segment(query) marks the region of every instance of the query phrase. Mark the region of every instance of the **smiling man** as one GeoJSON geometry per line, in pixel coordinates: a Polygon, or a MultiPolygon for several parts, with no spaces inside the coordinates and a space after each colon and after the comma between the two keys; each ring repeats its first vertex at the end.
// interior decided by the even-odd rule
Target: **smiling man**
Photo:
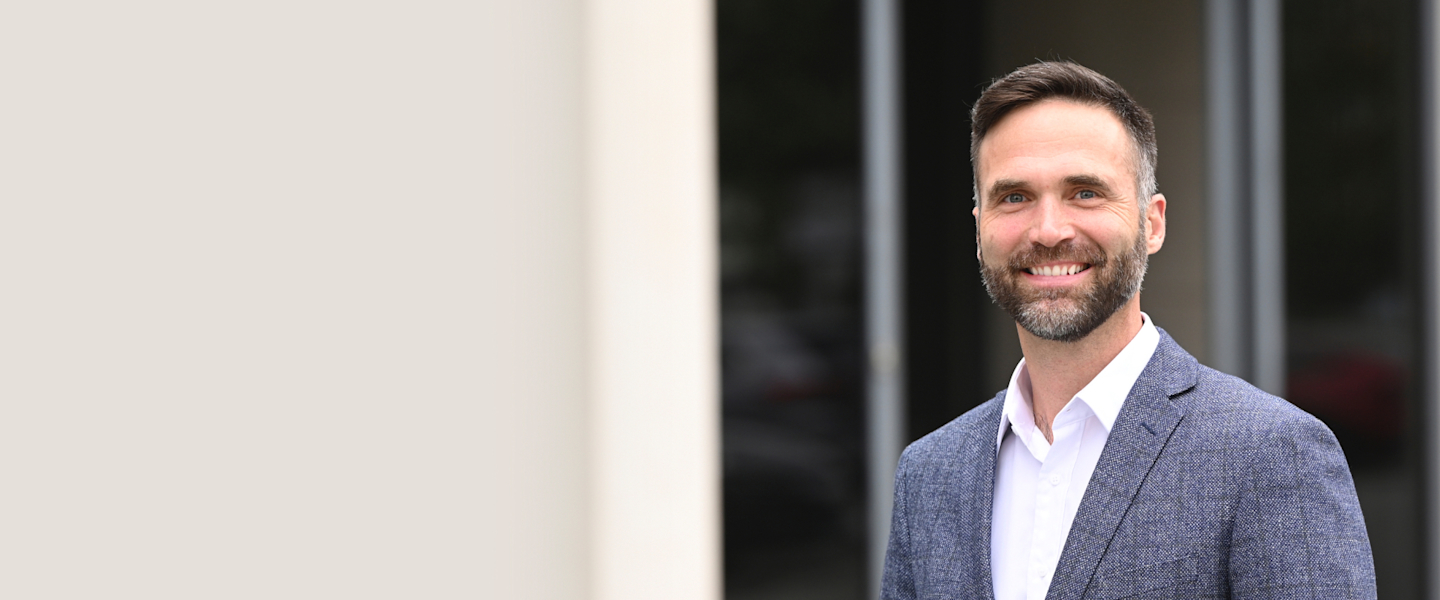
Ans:
{"type": "Polygon", "coordinates": [[[1364,523],[1344,456],[1330,431],[1309,414],[1240,380],[1200,365],[1141,311],[1139,294],[1148,258],[1164,245],[1166,198],[1155,190],[1156,141],[1151,116],[1112,80],[1074,63],[1043,62],[1021,68],[990,85],[973,108],[971,152],[976,184],[976,238],[982,278],[994,301],[1015,319],[1023,355],[1006,391],[908,447],[900,460],[882,594],[885,600],[948,598],[1015,600],[1106,598],[1375,598],[1373,566],[1364,523]]]}

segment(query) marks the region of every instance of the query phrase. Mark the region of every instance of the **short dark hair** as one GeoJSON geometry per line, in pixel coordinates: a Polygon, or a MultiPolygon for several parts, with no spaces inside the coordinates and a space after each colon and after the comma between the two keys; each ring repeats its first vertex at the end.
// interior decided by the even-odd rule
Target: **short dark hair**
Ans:
{"type": "MultiPolygon", "coordinates": [[[[1016,109],[1048,99],[1059,98],[1106,109],[1116,116],[1127,130],[1136,154],[1136,188],[1142,208],[1158,190],[1155,178],[1158,150],[1152,116],[1119,85],[1107,77],[1087,67],[1068,61],[1043,61],[1021,67],[994,82],[983,92],[971,111],[972,126],[970,150],[973,170],[978,164],[978,150],[987,133],[1006,115],[1016,109]]],[[[979,185],[977,172],[975,185],[977,190],[979,185]]]]}

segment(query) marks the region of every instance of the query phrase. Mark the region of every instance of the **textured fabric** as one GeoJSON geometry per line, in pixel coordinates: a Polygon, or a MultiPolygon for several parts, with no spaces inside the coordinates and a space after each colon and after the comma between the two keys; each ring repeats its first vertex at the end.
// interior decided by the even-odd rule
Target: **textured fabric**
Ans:
{"type": "MultiPolygon", "coordinates": [[[[1264,393],[1238,379],[1201,366],[1162,331],[1160,346],[1126,399],[1081,502],[1048,592],[1050,599],[1375,598],[1374,568],[1363,520],[1345,459],[1333,435],[1322,423],[1287,402],[1264,393]]],[[[883,600],[993,598],[989,552],[995,467],[995,436],[1004,392],[906,448],[896,476],[895,507],[882,587],[883,600]]]]}
{"type": "Polygon", "coordinates": [[[1142,326],[1121,351],[1059,411],[1052,421],[1053,447],[1035,424],[1030,397],[1030,379],[1024,358],[1017,366],[1005,393],[999,432],[1012,431],[1000,440],[992,513],[991,560],[995,596],[999,600],[1043,600],[1084,493],[1122,404],[1158,348],[1160,336],[1149,316],[1142,313],[1142,326]]]}

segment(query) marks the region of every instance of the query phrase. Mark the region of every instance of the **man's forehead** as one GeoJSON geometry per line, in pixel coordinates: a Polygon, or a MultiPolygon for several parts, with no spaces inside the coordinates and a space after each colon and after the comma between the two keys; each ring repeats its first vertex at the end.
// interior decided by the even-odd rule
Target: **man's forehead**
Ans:
{"type": "MultiPolygon", "coordinates": [[[[978,184],[988,187],[993,183],[985,180],[996,175],[983,173],[987,164],[1001,159],[1031,158],[1040,163],[1049,154],[1081,153],[1100,164],[1108,164],[1119,169],[1129,177],[1135,176],[1139,151],[1120,119],[1106,108],[1062,99],[1049,99],[1017,108],[998,120],[981,140],[976,152],[974,168],[978,184]],[[998,152],[1004,152],[1005,156],[994,156],[998,152]]],[[[1062,173],[1063,177],[1083,175],[1098,176],[1094,169],[1084,169],[1091,172],[1062,173]]]]}

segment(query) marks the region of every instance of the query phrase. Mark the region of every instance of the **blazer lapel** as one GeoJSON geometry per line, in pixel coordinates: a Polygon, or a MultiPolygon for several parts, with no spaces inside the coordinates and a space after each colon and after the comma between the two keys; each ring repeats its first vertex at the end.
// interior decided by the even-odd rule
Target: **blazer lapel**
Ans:
{"type": "Polygon", "coordinates": [[[1170,403],[1169,398],[1193,387],[1198,376],[1198,363],[1161,330],[1161,339],[1154,355],[1127,397],[1109,435],[1095,470],[1080,504],[1047,595],[1049,600],[1072,600],[1081,598],[1094,575],[1099,563],[1136,495],[1170,436],[1184,415],[1170,403]]]}

